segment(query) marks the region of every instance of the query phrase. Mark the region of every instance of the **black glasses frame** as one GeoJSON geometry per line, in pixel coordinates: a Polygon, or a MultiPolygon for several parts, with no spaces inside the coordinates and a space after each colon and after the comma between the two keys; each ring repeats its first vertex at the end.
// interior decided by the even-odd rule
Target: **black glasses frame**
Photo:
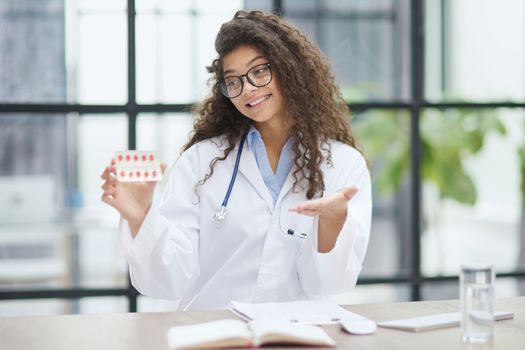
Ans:
{"type": "Polygon", "coordinates": [[[271,63],[262,63],[264,64],[259,64],[249,69],[245,74],[238,76],[229,76],[226,78],[238,78],[241,84],[241,88],[238,94],[233,96],[229,95],[225,80],[223,79],[216,83],[220,90],[223,95],[228,98],[233,98],[237,97],[241,95],[244,88],[244,77],[252,86],[257,87],[263,87],[269,84],[273,79],[273,73],[271,67],[271,63]],[[265,84],[257,85],[249,76],[250,72],[262,66],[268,67],[270,74],[270,79],[265,84]]]}

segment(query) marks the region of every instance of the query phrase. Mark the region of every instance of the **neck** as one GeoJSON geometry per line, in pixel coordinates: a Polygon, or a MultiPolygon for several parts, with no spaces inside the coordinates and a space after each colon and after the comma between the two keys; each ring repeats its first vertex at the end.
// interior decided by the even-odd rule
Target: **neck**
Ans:
{"type": "Polygon", "coordinates": [[[261,135],[266,148],[272,148],[280,151],[289,138],[290,125],[284,121],[278,120],[273,120],[263,123],[255,123],[255,126],[261,135]]]}
{"type": "Polygon", "coordinates": [[[281,152],[289,137],[290,129],[290,124],[283,120],[271,120],[264,123],[256,123],[255,125],[261,135],[263,141],[266,149],[268,160],[273,171],[275,174],[279,161],[281,152]]]}

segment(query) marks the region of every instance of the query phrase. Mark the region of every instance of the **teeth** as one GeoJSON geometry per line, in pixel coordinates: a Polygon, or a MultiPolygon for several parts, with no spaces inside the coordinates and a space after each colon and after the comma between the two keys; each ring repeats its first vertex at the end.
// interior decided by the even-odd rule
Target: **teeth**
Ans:
{"type": "Polygon", "coordinates": [[[264,96],[251,103],[248,104],[252,107],[262,102],[268,98],[269,98],[269,95],[265,95],[267,96],[264,96]]]}

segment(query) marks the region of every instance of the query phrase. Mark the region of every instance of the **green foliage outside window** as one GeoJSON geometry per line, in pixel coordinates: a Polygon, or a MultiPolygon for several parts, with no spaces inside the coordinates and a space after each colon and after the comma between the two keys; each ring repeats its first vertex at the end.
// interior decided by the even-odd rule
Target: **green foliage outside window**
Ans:
{"type": "MultiPolygon", "coordinates": [[[[494,110],[450,109],[442,111],[431,109],[425,111],[420,120],[421,164],[421,180],[435,184],[442,199],[449,198],[463,204],[474,205],[477,199],[476,189],[471,177],[466,170],[463,164],[464,159],[477,153],[482,149],[487,135],[494,133],[505,135],[506,129],[494,110]]],[[[398,189],[409,172],[411,163],[410,142],[410,118],[408,113],[389,110],[374,110],[358,116],[352,123],[354,131],[363,147],[365,155],[372,165],[379,164],[382,172],[375,174],[376,185],[381,192],[392,192],[398,189]]],[[[525,164],[525,149],[521,152],[522,164],[525,164]]]]}

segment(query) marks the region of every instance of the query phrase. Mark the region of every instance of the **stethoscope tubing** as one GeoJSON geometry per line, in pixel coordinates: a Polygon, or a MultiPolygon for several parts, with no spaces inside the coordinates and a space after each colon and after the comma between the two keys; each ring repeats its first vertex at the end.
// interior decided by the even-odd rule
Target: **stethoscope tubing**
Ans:
{"type": "Polygon", "coordinates": [[[221,207],[226,208],[236,179],[240,162],[240,158],[242,153],[243,147],[245,143],[247,136],[248,132],[246,132],[243,136],[242,140],[239,146],[234,167],[233,173],[228,187],[227,192],[222,203],[221,207]]]}
{"type": "Polygon", "coordinates": [[[213,220],[217,222],[217,226],[219,227],[222,225],[222,221],[225,219],[227,212],[226,208],[235,182],[239,167],[240,162],[240,158],[242,154],[243,147],[245,143],[248,133],[248,129],[243,136],[241,141],[239,147],[237,154],[233,172],[227,191],[222,203],[219,211],[217,211],[213,217],[213,220]]]}

